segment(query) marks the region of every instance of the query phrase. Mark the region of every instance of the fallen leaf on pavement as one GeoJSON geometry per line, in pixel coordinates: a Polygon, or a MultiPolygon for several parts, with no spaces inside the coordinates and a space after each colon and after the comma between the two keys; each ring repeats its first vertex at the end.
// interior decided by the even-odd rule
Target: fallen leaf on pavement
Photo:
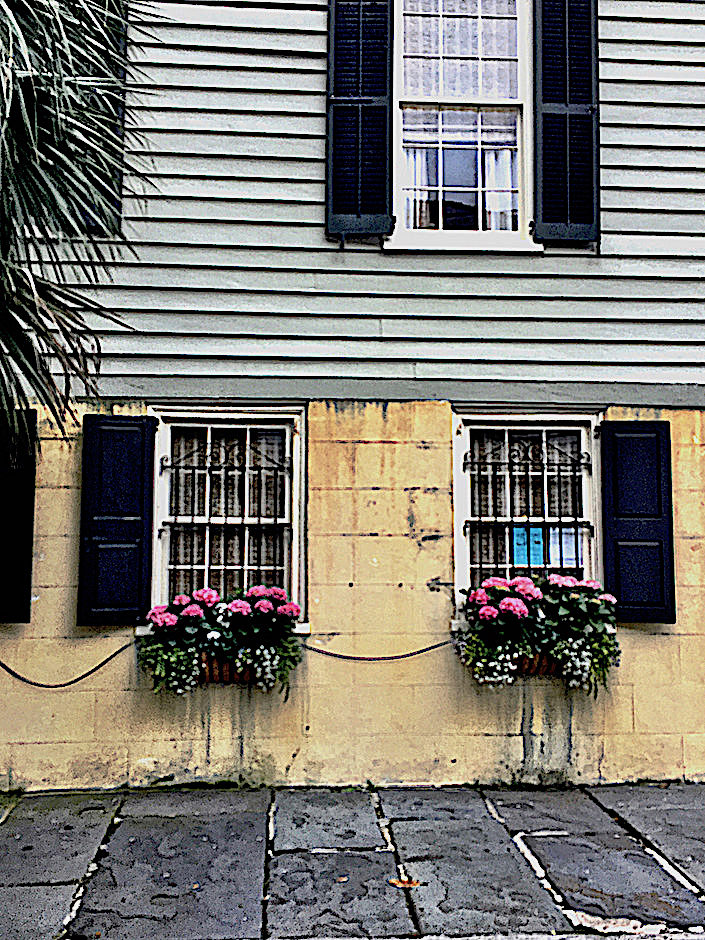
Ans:
{"type": "Polygon", "coordinates": [[[416,887],[420,886],[420,882],[415,880],[409,879],[388,879],[388,883],[392,886],[399,888],[407,888],[416,887]]]}

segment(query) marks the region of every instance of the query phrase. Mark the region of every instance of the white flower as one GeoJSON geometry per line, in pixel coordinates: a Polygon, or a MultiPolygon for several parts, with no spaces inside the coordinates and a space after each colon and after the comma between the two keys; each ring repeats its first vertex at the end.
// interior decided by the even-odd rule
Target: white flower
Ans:
{"type": "Polygon", "coordinates": [[[220,638],[221,637],[221,633],[217,631],[213,630],[207,634],[207,639],[210,640],[215,640],[220,638]]]}

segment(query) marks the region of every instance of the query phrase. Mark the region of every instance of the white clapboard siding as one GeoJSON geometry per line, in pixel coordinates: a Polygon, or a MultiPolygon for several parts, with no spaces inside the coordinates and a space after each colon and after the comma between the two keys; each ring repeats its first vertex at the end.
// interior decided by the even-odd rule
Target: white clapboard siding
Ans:
{"type": "Polygon", "coordinates": [[[269,398],[434,396],[480,401],[607,402],[629,393],[637,403],[705,402],[705,336],[703,329],[705,294],[705,2],[698,0],[599,0],[602,237],[599,252],[553,248],[540,253],[408,252],[353,241],[342,248],[325,236],[325,193],[327,4],[319,0],[235,0],[231,2],[157,2],[145,37],[133,31],[126,145],[144,177],[129,175],[124,180],[124,232],[133,243],[87,292],[121,317],[125,326],[92,317],[103,344],[102,384],[105,394],[162,398],[269,398]]]}

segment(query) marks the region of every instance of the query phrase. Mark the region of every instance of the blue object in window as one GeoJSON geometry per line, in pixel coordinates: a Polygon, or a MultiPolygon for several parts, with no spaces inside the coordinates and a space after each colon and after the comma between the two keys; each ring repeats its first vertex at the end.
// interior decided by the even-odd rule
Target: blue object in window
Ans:
{"type": "Polygon", "coordinates": [[[518,527],[513,529],[513,566],[517,567],[521,566],[542,567],[544,563],[543,533],[541,527],[530,527],[528,531],[528,551],[527,547],[527,529],[518,527]]]}

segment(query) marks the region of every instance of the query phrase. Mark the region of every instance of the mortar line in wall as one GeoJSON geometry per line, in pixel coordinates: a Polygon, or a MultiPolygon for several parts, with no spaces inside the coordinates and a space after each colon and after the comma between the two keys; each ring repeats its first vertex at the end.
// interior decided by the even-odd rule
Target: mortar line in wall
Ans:
{"type": "MultiPolygon", "coordinates": [[[[379,794],[369,783],[370,797],[378,825],[386,846],[393,854],[400,881],[410,881],[409,876],[400,854],[398,847],[394,841],[389,821],[384,815],[379,794]]],[[[415,932],[418,937],[423,935],[418,914],[414,905],[410,887],[403,887],[402,890],[404,894],[408,912],[415,932]]]]}

